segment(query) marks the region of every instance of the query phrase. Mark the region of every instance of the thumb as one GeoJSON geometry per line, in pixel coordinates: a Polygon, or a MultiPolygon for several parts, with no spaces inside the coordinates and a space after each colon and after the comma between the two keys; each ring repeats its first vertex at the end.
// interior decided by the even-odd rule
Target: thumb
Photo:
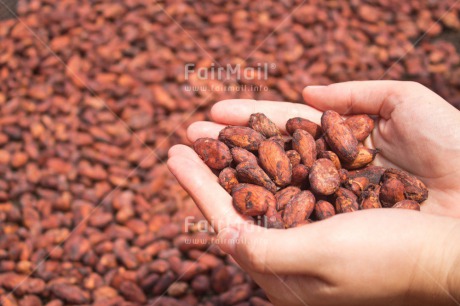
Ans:
{"type": "Polygon", "coordinates": [[[250,223],[242,223],[233,225],[222,230],[218,234],[216,242],[222,250],[230,255],[245,269],[250,271],[260,273],[301,274],[315,274],[322,260],[321,252],[320,248],[316,247],[320,242],[320,236],[316,226],[314,224],[286,230],[267,229],[250,223]]]}
{"type": "Polygon", "coordinates": [[[303,91],[303,97],[306,103],[311,106],[323,111],[331,109],[343,115],[364,113],[371,115],[378,115],[385,119],[389,119],[392,112],[398,103],[412,100],[406,98],[417,96],[424,96],[431,95],[438,98],[440,97],[422,85],[415,82],[393,81],[353,81],[333,84],[326,86],[308,86],[303,91]]]}

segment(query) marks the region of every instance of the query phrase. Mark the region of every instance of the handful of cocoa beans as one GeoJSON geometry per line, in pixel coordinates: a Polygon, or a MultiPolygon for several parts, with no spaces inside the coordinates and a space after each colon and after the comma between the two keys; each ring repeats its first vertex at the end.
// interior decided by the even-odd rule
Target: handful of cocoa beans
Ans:
{"type": "Polygon", "coordinates": [[[261,225],[270,228],[290,228],[329,218],[336,214],[352,212],[363,209],[380,208],[401,208],[415,210],[420,210],[420,204],[428,198],[428,191],[424,183],[414,176],[402,170],[371,165],[379,150],[365,147],[362,142],[369,136],[374,127],[374,120],[366,115],[356,115],[343,119],[338,113],[329,110],[323,113],[321,120],[321,126],[309,120],[300,117],[289,119],[286,124],[287,135],[283,134],[273,122],[262,113],[251,114],[248,127],[238,126],[228,126],[221,131],[217,140],[210,138],[199,138],[194,144],[194,150],[210,168],[218,172],[220,185],[232,195],[234,208],[241,214],[252,217],[261,225]]]}

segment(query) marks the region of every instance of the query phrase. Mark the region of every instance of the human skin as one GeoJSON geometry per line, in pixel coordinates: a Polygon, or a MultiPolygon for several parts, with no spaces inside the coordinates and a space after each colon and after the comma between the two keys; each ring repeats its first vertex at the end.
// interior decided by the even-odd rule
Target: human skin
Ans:
{"type": "Polygon", "coordinates": [[[246,100],[228,100],[217,103],[210,112],[214,122],[199,122],[189,126],[188,135],[191,142],[201,137],[216,137],[225,125],[246,125],[251,113],[263,112],[282,129],[289,118],[304,117],[319,123],[322,110],[332,109],[344,115],[367,113],[379,117],[378,124],[366,142],[367,146],[380,148],[381,153],[375,161],[377,165],[400,168],[415,174],[425,182],[430,192],[428,200],[422,206],[422,213],[395,209],[368,210],[335,216],[323,221],[288,230],[267,229],[249,224],[233,209],[230,196],[219,185],[216,177],[190,148],[180,145],[170,149],[168,166],[181,184],[191,195],[205,216],[213,225],[218,233],[217,243],[241,265],[265,291],[272,302],[279,305],[460,305],[460,202],[460,113],[439,96],[417,83],[389,81],[343,82],[321,87],[308,87],[302,92],[307,105],[278,102],[246,100]]]}

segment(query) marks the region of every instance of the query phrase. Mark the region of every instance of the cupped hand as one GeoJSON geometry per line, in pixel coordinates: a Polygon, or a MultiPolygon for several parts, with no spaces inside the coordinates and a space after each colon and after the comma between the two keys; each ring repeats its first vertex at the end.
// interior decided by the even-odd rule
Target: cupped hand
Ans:
{"type": "MultiPolygon", "coordinates": [[[[233,209],[230,196],[219,185],[216,177],[190,148],[176,145],[170,151],[169,167],[182,185],[192,196],[206,217],[218,232],[218,244],[227,252],[264,288],[271,300],[277,305],[407,305],[458,304],[459,297],[455,295],[460,276],[455,264],[460,262],[458,243],[449,243],[460,240],[458,219],[392,209],[364,211],[335,216],[327,220],[298,228],[286,230],[265,229],[250,224],[233,209]]],[[[350,82],[321,87],[306,87],[303,97],[310,106],[290,103],[246,100],[223,101],[215,105],[211,112],[214,122],[198,122],[189,127],[188,134],[191,141],[201,137],[216,137],[224,125],[245,125],[251,113],[263,112],[282,129],[289,118],[301,116],[319,123],[322,110],[333,109],[343,114],[365,113],[379,116],[379,121],[367,144],[381,149],[382,153],[375,163],[385,166],[395,166],[416,174],[425,182],[430,190],[429,198],[422,210],[443,215],[460,216],[458,200],[460,196],[457,176],[460,172],[459,147],[460,114],[438,96],[420,85],[413,83],[379,81],[381,82],[350,82]]]]}

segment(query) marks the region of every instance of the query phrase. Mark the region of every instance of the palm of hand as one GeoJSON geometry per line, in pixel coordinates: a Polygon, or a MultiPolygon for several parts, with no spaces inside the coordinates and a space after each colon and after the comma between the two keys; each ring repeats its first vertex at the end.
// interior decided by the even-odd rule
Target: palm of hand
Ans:
{"type": "MultiPolygon", "coordinates": [[[[376,283],[390,288],[402,297],[410,288],[411,280],[397,275],[388,278],[389,285],[382,277],[382,273],[394,269],[395,262],[403,275],[411,275],[423,255],[420,238],[437,240],[451,230],[447,221],[445,229],[437,232],[429,228],[432,221],[427,215],[395,210],[371,210],[336,216],[330,219],[303,227],[284,231],[265,230],[255,238],[262,242],[262,248],[250,249],[251,243],[236,245],[240,250],[230,252],[238,262],[266,291],[275,304],[288,305],[316,304],[326,298],[332,298],[331,304],[368,304],[371,299],[374,305],[388,303],[393,296],[387,292],[387,300],[382,294],[382,289],[369,286],[376,283]],[[406,254],[399,254],[403,251],[412,254],[421,254],[418,259],[406,254]]],[[[380,116],[377,126],[365,144],[383,150],[374,163],[378,165],[401,168],[417,175],[425,182],[430,191],[429,197],[421,209],[434,214],[460,217],[460,205],[456,204],[460,194],[457,177],[460,172],[460,132],[453,129],[460,127],[460,115],[438,96],[425,88],[410,83],[394,93],[395,84],[383,82],[353,83],[335,84],[327,90],[307,89],[304,93],[305,100],[315,108],[292,103],[245,100],[236,100],[221,102],[214,107],[211,113],[217,123],[205,122],[196,123],[189,128],[188,135],[191,142],[201,137],[216,137],[224,125],[245,125],[251,113],[263,112],[283,130],[287,119],[300,116],[319,123],[322,110],[333,109],[343,114],[354,113],[366,113],[380,116]]],[[[171,148],[169,166],[180,182],[190,193],[208,220],[222,222],[217,228],[218,233],[230,224],[245,222],[232,208],[231,197],[216,183],[216,178],[190,148],[179,146],[171,148]],[[190,169],[184,174],[183,168],[190,169]]]]}

